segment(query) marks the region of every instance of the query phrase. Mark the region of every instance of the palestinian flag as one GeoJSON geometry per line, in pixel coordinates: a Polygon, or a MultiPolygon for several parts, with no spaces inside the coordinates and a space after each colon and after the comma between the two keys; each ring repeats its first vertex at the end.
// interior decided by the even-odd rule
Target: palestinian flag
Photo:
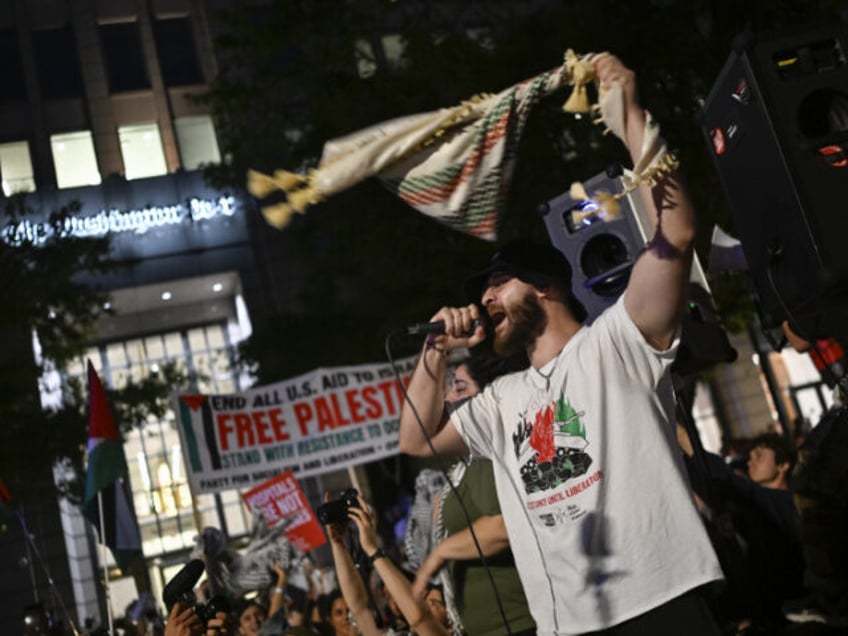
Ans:
{"type": "Polygon", "coordinates": [[[84,503],[84,515],[96,527],[102,543],[109,547],[118,566],[125,574],[134,557],[141,554],[141,540],[130,494],[128,470],[121,438],[113,420],[102,384],[90,361],[88,361],[89,411],[88,462],[84,503]],[[100,527],[100,514],[98,492],[103,505],[103,528],[100,527]]]}

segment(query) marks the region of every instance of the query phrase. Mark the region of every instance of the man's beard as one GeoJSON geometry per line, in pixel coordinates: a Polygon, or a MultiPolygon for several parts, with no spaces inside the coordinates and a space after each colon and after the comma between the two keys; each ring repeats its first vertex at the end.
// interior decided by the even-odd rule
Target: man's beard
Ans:
{"type": "Polygon", "coordinates": [[[521,299],[520,303],[507,313],[509,324],[508,329],[503,333],[495,334],[493,348],[499,356],[506,357],[526,352],[530,345],[543,333],[547,323],[547,318],[538,300],[532,291],[528,290],[525,296],[521,299]]]}

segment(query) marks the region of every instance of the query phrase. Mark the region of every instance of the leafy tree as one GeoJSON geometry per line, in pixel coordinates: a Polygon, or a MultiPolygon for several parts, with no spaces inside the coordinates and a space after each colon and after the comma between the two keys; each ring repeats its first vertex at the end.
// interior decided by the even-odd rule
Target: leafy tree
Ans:
{"type": "MultiPolygon", "coordinates": [[[[95,337],[97,320],[107,313],[108,293],[89,284],[90,276],[112,271],[116,265],[109,260],[110,242],[108,238],[79,238],[68,233],[66,220],[79,210],[79,204],[73,203],[51,214],[45,226],[30,223],[33,213],[23,195],[7,198],[0,250],[0,270],[4,275],[0,293],[0,334],[4,345],[0,354],[0,380],[4,389],[0,395],[0,472],[14,499],[23,501],[53,491],[53,465],[57,462],[69,470],[59,471],[66,476],[59,484],[59,493],[79,502],[82,492],[83,461],[87,434],[87,388],[80,382],[70,382],[60,407],[42,410],[39,392],[39,381],[54,382],[49,373],[82,355],[95,337]],[[32,347],[37,335],[38,351],[32,347]]],[[[144,422],[150,416],[161,417],[167,408],[167,399],[175,386],[183,385],[190,378],[174,364],[163,365],[158,372],[118,390],[108,392],[116,421],[124,430],[144,422]]]]}
{"type": "MultiPolygon", "coordinates": [[[[711,230],[716,223],[732,233],[732,223],[696,115],[730,52],[736,33],[757,33],[835,19],[845,4],[836,0],[816,0],[800,3],[789,0],[628,0],[536,0],[521,2],[506,0],[355,0],[280,0],[254,13],[240,10],[218,15],[220,71],[203,99],[212,111],[226,163],[207,172],[215,186],[242,187],[248,168],[269,172],[279,168],[303,173],[318,164],[324,142],[391,118],[454,105],[478,93],[495,92],[561,64],[566,47],[581,53],[610,50],[637,71],[642,100],[662,125],[664,135],[678,152],[699,214],[698,250],[705,264],[711,230]]],[[[311,208],[280,232],[266,226],[254,210],[265,251],[260,269],[268,273],[263,289],[271,299],[268,314],[251,316],[255,332],[242,348],[242,361],[251,367],[261,385],[324,366],[353,364],[383,359],[383,339],[395,326],[425,320],[442,305],[466,303],[461,282],[484,263],[493,246],[448,229],[406,206],[372,179],[311,208]]],[[[623,146],[586,120],[577,121],[560,109],[567,97],[565,90],[541,101],[531,113],[521,141],[507,207],[500,221],[499,240],[525,236],[548,240],[536,207],[615,162],[629,162],[623,146]]],[[[712,287],[727,328],[744,330],[751,316],[751,281],[744,275],[712,279],[712,287]]],[[[407,337],[391,341],[395,355],[414,354],[420,341],[407,337]]],[[[378,462],[368,466],[375,482],[386,483],[386,466],[378,462]]],[[[401,461],[392,479],[399,480],[401,461]]]]}
{"type": "MultiPolygon", "coordinates": [[[[220,73],[203,99],[211,106],[228,163],[208,172],[215,183],[241,186],[248,168],[306,170],[317,164],[323,142],[383,120],[454,104],[479,92],[494,92],[560,64],[566,46],[580,53],[610,49],[638,71],[642,100],[662,124],[665,137],[678,149],[700,216],[699,253],[706,254],[713,224],[733,228],[695,116],[740,32],[759,33],[837,18],[843,4],[826,0],[807,2],[754,0],[750,2],[652,0],[577,2],[539,0],[535,2],[488,1],[394,2],[382,0],[344,2],[279,1],[260,12],[235,11],[221,16],[220,73]],[[399,56],[390,59],[381,43],[393,44],[399,56]]],[[[260,381],[271,381],[321,365],[360,362],[381,357],[381,341],[391,326],[427,318],[440,304],[463,302],[460,281],[483,262],[491,246],[443,227],[406,207],[374,183],[365,183],[312,208],[281,232],[266,230],[270,243],[282,256],[270,266],[293,272],[294,301],[277,304],[274,311],[259,322],[243,356],[260,370],[260,381]]],[[[537,205],[566,190],[571,182],[588,178],[627,156],[620,143],[604,137],[600,128],[561,112],[564,92],[545,99],[532,113],[522,142],[508,207],[501,221],[501,239],[522,235],[544,238],[545,232],[534,211],[537,205]]],[[[738,299],[739,282],[728,283],[728,299],[738,299]]]]}
{"type": "Polygon", "coordinates": [[[81,457],[85,428],[81,415],[69,406],[52,412],[41,412],[38,378],[52,364],[61,365],[81,353],[94,332],[95,323],[104,310],[105,294],[81,281],[82,272],[106,272],[111,267],[108,261],[109,241],[101,238],[85,239],[69,235],[65,222],[80,206],[72,204],[51,214],[46,224],[39,226],[31,223],[32,212],[23,195],[6,199],[3,239],[0,243],[0,263],[5,280],[0,290],[0,333],[4,344],[0,358],[0,376],[4,390],[0,399],[0,465],[12,496],[24,498],[52,485],[51,465],[62,456],[81,457]],[[34,333],[40,346],[37,357],[33,349],[34,333]]]}

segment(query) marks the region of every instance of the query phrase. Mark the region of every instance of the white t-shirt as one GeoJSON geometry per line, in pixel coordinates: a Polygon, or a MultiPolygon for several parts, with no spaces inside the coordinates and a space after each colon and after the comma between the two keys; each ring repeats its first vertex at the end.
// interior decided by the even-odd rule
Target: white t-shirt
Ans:
{"type": "Polygon", "coordinates": [[[650,347],[625,311],[622,297],[590,326],[577,332],[553,361],[540,370],[532,369],[501,377],[451,415],[451,421],[472,451],[493,460],[497,490],[511,545],[539,635],[567,635],[603,629],[639,615],[699,585],[722,577],[722,572],[694,504],[674,431],[674,404],[669,371],[678,343],[662,353],[650,347]]]}

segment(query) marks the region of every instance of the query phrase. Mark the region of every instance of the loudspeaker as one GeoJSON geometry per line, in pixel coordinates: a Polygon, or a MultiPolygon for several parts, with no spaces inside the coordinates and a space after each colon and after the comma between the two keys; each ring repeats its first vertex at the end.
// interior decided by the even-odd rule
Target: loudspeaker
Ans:
{"type": "MultiPolygon", "coordinates": [[[[628,283],[633,265],[653,234],[652,224],[637,190],[619,200],[621,214],[608,220],[598,213],[603,210],[595,199],[583,200],[574,199],[569,193],[563,193],[539,207],[552,243],[565,255],[572,267],[572,292],[582,303],[588,312],[587,325],[592,322],[623,293],[628,283]]],[[[710,293],[709,286],[697,255],[694,255],[690,274],[687,305],[681,317],[681,342],[672,370],[680,377],[694,374],[713,365],[736,360],[736,354],[722,328],[710,293]]],[[[619,167],[614,166],[582,183],[590,198],[600,193],[617,194],[624,190],[619,167]]]]}
{"type": "Polygon", "coordinates": [[[765,38],[738,39],[730,56],[708,96],[698,119],[715,163],[758,294],[762,322],[767,328],[779,325],[784,319],[795,318],[823,332],[844,329],[835,318],[848,308],[848,110],[848,29],[844,24],[765,38]]]}
{"type": "MultiPolygon", "coordinates": [[[[639,193],[633,192],[620,200],[621,214],[615,218],[607,219],[597,213],[603,210],[595,199],[577,200],[568,191],[540,206],[539,211],[544,220],[551,242],[565,255],[572,267],[572,291],[588,312],[587,324],[592,322],[602,311],[615,302],[626,287],[633,264],[646,245],[646,234],[643,221],[645,217],[639,193]]],[[[591,198],[599,193],[617,194],[623,191],[623,185],[616,165],[582,183],[586,192],[591,198]]]]}

